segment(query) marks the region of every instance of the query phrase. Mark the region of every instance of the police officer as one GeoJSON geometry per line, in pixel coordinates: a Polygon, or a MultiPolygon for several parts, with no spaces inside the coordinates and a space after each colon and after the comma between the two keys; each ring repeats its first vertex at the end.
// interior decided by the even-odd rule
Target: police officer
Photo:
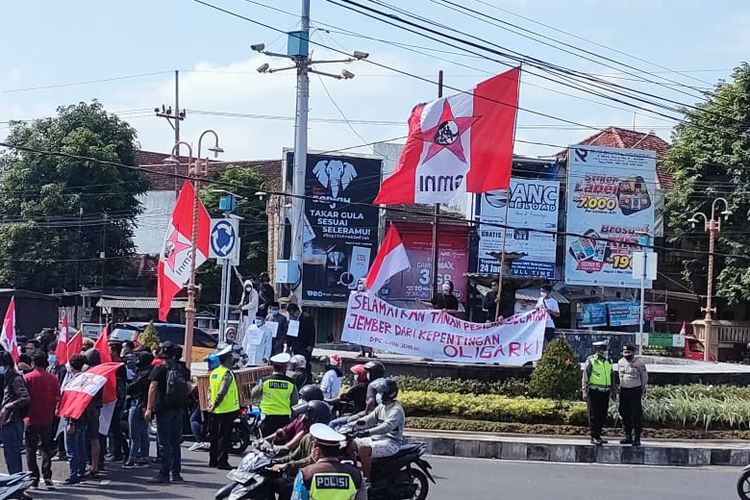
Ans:
{"type": "Polygon", "coordinates": [[[251,391],[251,397],[260,401],[260,409],[265,417],[261,426],[262,436],[270,436],[278,429],[287,425],[291,421],[292,407],[299,401],[299,396],[293,380],[286,375],[286,369],[291,357],[288,353],[280,353],[270,358],[273,369],[273,373],[260,381],[251,391]]]}
{"type": "Polygon", "coordinates": [[[297,474],[292,495],[292,500],[363,500],[367,498],[365,482],[361,472],[352,466],[341,463],[338,458],[341,454],[341,444],[346,438],[325,424],[316,423],[311,426],[310,433],[315,441],[313,456],[315,463],[304,468],[297,474]]]}
{"type": "Polygon", "coordinates": [[[232,470],[227,458],[231,448],[231,440],[233,423],[238,414],[240,409],[238,384],[232,371],[235,362],[232,345],[226,345],[217,353],[220,365],[211,372],[210,379],[210,398],[208,409],[210,413],[209,420],[209,438],[210,442],[209,467],[215,467],[221,470],[232,470]]]}
{"type": "Polygon", "coordinates": [[[618,384],[617,389],[619,396],[619,411],[623,424],[625,437],[619,442],[624,445],[629,444],[635,446],[641,446],[640,440],[642,428],[642,398],[645,393],[648,381],[648,375],[646,366],[642,359],[635,357],[635,346],[627,344],[622,347],[622,357],[618,362],[616,369],[618,376],[616,380],[618,384]]]}
{"type": "Polygon", "coordinates": [[[593,343],[597,353],[588,357],[584,367],[582,379],[582,395],[584,400],[588,402],[589,423],[592,443],[596,445],[603,445],[607,441],[602,439],[601,432],[607,416],[610,396],[614,397],[614,392],[612,391],[613,367],[607,356],[608,340],[593,343]]]}

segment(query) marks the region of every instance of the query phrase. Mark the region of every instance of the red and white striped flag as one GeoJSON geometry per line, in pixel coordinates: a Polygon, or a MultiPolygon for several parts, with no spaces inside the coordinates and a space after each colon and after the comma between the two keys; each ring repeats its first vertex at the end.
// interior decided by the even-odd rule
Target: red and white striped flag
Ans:
{"type": "Polygon", "coordinates": [[[67,347],[67,357],[69,361],[72,356],[82,353],[81,352],[83,348],[82,330],[77,330],[68,342],[67,347]]]}
{"type": "MultiPolygon", "coordinates": [[[[194,197],[195,193],[193,186],[190,182],[185,181],[179,194],[172,214],[172,218],[166,233],[163,248],[158,265],[157,274],[157,299],[159,310],[159,320],[165,321],[171,308],[172,299],[190,279],[191,269],[191,259],[194,197]]],[[[198,201],[195,265],[196,268],[208,259],[209,251],[210,217],[202,202],[198,201]]]]}
{"type": "Polygon", "coordinates": [[[94,396],[102,389],[109,379],[114,379],[116,371],[123,363],[104,363],[91,368],[85,372],[74,375],[67,380],[62,389],[62,395],[58,411],[58,416],[74,419],[79,419],[84,411],[91,402],[94,396]]]}
{"type": "Polygon", "coordinates": [[[101,332],[100,335],[96,341],[94,347],[99,351],[101,363],[107,363],[112,362],[108,341],[109,331],[108,325],[106,325],[101,332]]]}
{"type": "Polygon", "coordinates": [[[409,118],[409,134],[394,173],[383,182],[374,204],[430,203],[446,203],[451,201],[464,183],[467,192],[478,193],[509,188],[516,117],[518,106],[518,90],[521,68],[515,68],[480,83],[470,92],[451,96],[415,106],[409,118]]]}
{"type": "Polygon", "coordinates": [[[19,352],[16,333],[16,324],[15,301],[14,297],[11,297],[4,319],[0,336],[0,342],[5,350],[11,354],[11,356],[15,363],[18,363],[19,359],[19,352]]]}
{"type": "Polygon", "coordinates": [[[411,267],[410,262],[405,247],[395,226],[390,225],[383,241],[365,280],[365,287],[373,293],[377,293],[387,280],[396,274],[411,267]]]}
{"type": "Polygon", "coordinates": [[[68,319],[67,314],[64,313],[58,335],[58,342],[55,351],[55,355],[58,365],[65,365],[68,360],[68,343],[69,339],[68,332],[68,319]]]}

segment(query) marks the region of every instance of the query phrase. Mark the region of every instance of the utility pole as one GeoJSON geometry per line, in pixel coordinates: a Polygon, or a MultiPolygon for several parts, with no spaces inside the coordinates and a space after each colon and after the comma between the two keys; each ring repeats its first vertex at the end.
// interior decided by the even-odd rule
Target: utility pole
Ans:
{"type": "Polygon", "coordinates": [[[715,199],[712,203],[710,220],[703,211],[695,213],[688,221],[694,229],[699,220],[699,216],[704,222],[704,229],[709,235],[707,290],[706,299],[706,307],[701,309],[705,312],[704,322],[705,334],[704,361],[712,361],[712,352],[714,347],[712,326],[714,309],[713,303],[714,256],[716,236],[721,232],[721,217],[723,215],[725,222],[732,213],[725,198],[719,198],[715,199]],[[724,210],[719,213],[717,218],[717,213],[720,203],[723,203],[724,210]]]}
{"type": "MultiPolygon", "coordinates": [[[[179,70],[175,70],[175,109],[174,114],[171,106],[162,105],[161,108],[155,108],[154,110],[157,117],[165,118],[173,129],[175,136],[174,144],[178,146],[175,155],[179,159],[180,131],[180,122],[186,118],[186,110],[180,110],[179,103],[179,70]]],[[[179,192],[180,186],[179,180],[177,176],[179,163],[174,165],[174,180],[175,192],[179,192]]]]}
{"type": "MultiPolygon", "coordinates": [[[[439,251],[438,230],[440,210],[440,203],[435,203],[433,209],[432,240],[432,245],[433,249],[432,254],[432,296],[436,298],[439,292],[438,287],[438,279],[439,267],[438,263],[439,257],[439,251]]],[[[438,75],[438,84],[437,93],[438,99],[443,97],[443,82],[444,74],[443,70],[439,70],[438,75]]]]}

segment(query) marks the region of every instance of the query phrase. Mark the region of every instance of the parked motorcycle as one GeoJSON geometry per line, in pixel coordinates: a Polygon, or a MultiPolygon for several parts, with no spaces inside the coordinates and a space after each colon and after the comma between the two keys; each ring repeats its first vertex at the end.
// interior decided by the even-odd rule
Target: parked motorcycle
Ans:
{"type": "Polygon", "coordinates": [[[746,465],[742,470],[742,473],[737,483],[737,491],[740,499],[745,500],[750,500],[750,465],[746,465]]]}
{"type": "Polygon", "coordinates": [[[33,498],[26,492],[33,484],[34,480],[31,472],[20,472],[12,475],[0,475],[0,500],[30,500],[33,498]]]}
{"type": "Polygon", "coordinates": [[[238,416],[233,423],[231,442],[231,453],[236,454],[243,454],[252,442],[261,438],[260,430],[261,413],[258,407],[252,407],[250,408],[243,408],[238,416]]]}

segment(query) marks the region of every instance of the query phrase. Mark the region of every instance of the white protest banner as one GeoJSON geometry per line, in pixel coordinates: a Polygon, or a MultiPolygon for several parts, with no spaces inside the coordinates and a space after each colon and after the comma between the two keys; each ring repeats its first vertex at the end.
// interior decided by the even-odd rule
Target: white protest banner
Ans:
{"type": "Polygon", "coordinates": [[[545,325],[547,317],[546,311],[534,311],[509,317],[502,323],[472,323],[454,317],[440,310],[409,310],[395,307],[376,297],[363,292],[353,293],[350,296],[341,340],[391,352],[436,360],[466,363],[496,363],[504,365],[519,366],[541,358],[545,325]]]}
{"type": "Polygon", "coordinates": [[[286,336],[291,337],[298,337],[300,324],[299,320],[290,320],[289,322],[287,331],[286,336]]]}
{"type": "Polygon", "coordinates": [[[270,330],[272,334],[272,338],[276,338],[278,330],[279,325],[278,322],[272,321],[266,321],[265,326],[270,330]]]}

